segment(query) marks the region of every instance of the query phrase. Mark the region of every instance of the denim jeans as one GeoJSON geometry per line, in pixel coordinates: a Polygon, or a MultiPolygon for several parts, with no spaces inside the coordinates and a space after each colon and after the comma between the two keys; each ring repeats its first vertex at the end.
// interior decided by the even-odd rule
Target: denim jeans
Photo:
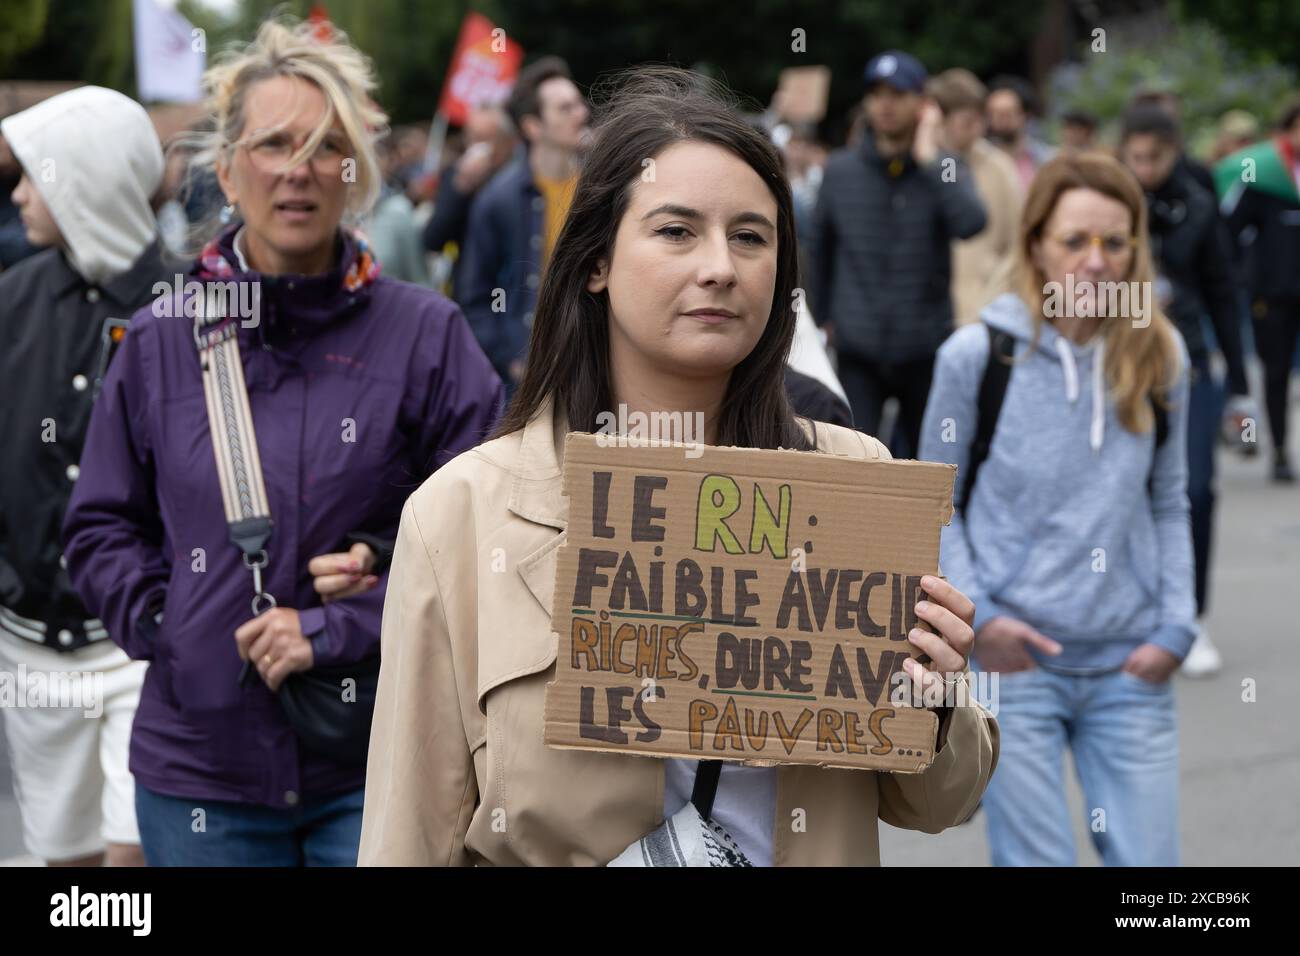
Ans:
{"type": "Polygon", "coordinates": [[[144,855],[149,866],[217,866],[222,867],[267,866],[356,866],[361,828],[364,788],[313,799],[308,797],[292,810],[205,799],[168,796],[149,790],[137,783],[135,789],[137,819],[144,855]]]}
{"type": "Polygon", "coordinates": [[[1178,743],[1173,691],[1169,681],[1158,686],[1121,670],[1098,676],[1067,676],[1038,668],[999,675],[996,716],[1002,737],[998,764],[982,801],[994,866],[1074,866],[1076,852],[1065,787],[1064,754],[1071,749],[1085,800],[1085,823],[1106,866],[1178,866],[1180,862],[1178,811],[1178,743]]]}

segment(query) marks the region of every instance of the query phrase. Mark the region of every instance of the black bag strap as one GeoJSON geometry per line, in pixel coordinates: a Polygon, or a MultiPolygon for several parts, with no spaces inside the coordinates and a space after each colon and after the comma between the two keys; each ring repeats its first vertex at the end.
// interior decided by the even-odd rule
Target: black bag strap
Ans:
{"type": "Polygon", "coordinates": [[[1160,449],[1168,438],[1169,428],[1168,415],[1167,411],[1153,396],[1149,398],[1154,416],[1155,444],[1152,457],[1151,467],[1148,478],[1148,492],[1150,496],[1154,491],[1154,474],[1156,458],[1160,449]]]}
{"type": "Polygon", "coordinates": [[[1158,449],[1162,447],[1168,437],[1169,429],[1168,412],[1160,403],[1152,399],[1152,406],[1155,418],[1155,425],[1156,447],[1158,449]]]}
{"type": "Polygon", "coordinates": [[[978,394],[976,432],[969,451],[966,473],[963,480],[960,500],[957,504],[958,511],[963,511],[970,499],[979,469],[989,453],[997,421],[1009,381],[1015,345],[1014,336],[984,323],[989,337],[989,356],[982,376],[978,394]]]}
{"type": "Polygon", "coordinates": [[[722,761],[714,760],[702,760],[698,763],[691,800],[701,817],[706,820],[710,818],[719,783],[722,766],[722,761]]]}

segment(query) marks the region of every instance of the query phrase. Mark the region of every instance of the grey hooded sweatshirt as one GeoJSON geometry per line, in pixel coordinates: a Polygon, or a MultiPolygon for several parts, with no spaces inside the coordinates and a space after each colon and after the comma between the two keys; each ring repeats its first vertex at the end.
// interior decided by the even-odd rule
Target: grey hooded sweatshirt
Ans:
{"type": "Polygon", "coordinates": [[[1059,657],[1029,651],[1041,666],[1066,673],[1100,673],[1118,668],[1137,644],[1151,642],[1183,659],[1195,635],[1194,575],[1187,488],[1186,441],[1188,392],[1187,353],[1180,337],[1183,371],[1170,395],[1168,437],[1157,450],[1154,432],[1135,434],[1122,427],[1103,381],[1104,347],[1099,337],[1078,347],[1045,322],[1036,346],[1030,312],[1018,295],[1004,294],[983,309],[980,322],[957,330],[940,348],[921,434],[920,458],[957,465],[959,491],[976,429],[978,391],[990,351],[987,324],[1016,338],[1016,357],[988,455],[980,469],[970,501],[941,534],[941,569],[977,605],[975,629],[1000,614],[1024,621],[1064,646],[1059,657]]]}

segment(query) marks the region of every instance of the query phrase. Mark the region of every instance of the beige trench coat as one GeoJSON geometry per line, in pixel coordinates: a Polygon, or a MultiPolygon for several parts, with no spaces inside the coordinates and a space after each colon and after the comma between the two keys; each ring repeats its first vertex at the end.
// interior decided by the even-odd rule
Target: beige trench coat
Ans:
{"type": "MultiPolygon", "coordinates": [[[[433,475],[404,506],[382,623],[382,665],[370,749],[359,861],[361,865],[603,864],[663,821],[664,762],[654,757],[551,749],[542,744],[544,687],[554,676],[558,640],[549,623],[557,550],[563,542],[568,507],[560,491],[564,431],[548,406],[523,430],[462,454],[433,475]]],[[[896,826],[936,833],[971,816],[997,763],[997,722],[977,707],[956,707],[940,723],[940,749],[927,772],[909,775],[803,766],[778,767],[773,860],[776,865],[879,865],[877,818],[896,826]]],[[[889,456],[878,442],[847,429],[818,424],[818,448],[863,459],[889,456]]]]}
{"type": "Polygon", "coordinates": [[[952,293],[956,325],[977,322],[982,308],[1008,288],[1009,272],[1015,253],[1024,198],[1016,165],[1001,149],[981,139],[974,143],[966,158],[978,193],[986,209],[987,221],[985,229],[969,239],[952,243],[952,293]]]}

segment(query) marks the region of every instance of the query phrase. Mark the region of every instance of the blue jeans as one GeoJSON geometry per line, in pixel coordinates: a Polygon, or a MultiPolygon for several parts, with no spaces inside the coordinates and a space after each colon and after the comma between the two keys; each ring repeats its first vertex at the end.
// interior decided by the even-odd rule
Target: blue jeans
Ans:
{"type": "Polygon", "coordinates": [[[298,807],[285,809],[206,799],[168,796],[147,789],[136,782],[135,791],[137,821],[143,850],[148,866],[234,867],[253,866],[295,867],[302,866],[356,866],[359,845],[364,789],[302,801],[298,807]]]}
{"type": "Polygon", "coordinates": [[[1076,853],[1065,788],[1064,753],[1070,747],[1085,798],[1085,823],[1106,866],[1180,866],[1178,811],[1178,744],[1173,691],[1168,681],[1158,686],[1121,670],[1099,676],[1065,676],[1037,668],[999,676],[996,716],[1001,734],[999,761],[982,801],[994,866],[1074,866],[1076,853]]]}

